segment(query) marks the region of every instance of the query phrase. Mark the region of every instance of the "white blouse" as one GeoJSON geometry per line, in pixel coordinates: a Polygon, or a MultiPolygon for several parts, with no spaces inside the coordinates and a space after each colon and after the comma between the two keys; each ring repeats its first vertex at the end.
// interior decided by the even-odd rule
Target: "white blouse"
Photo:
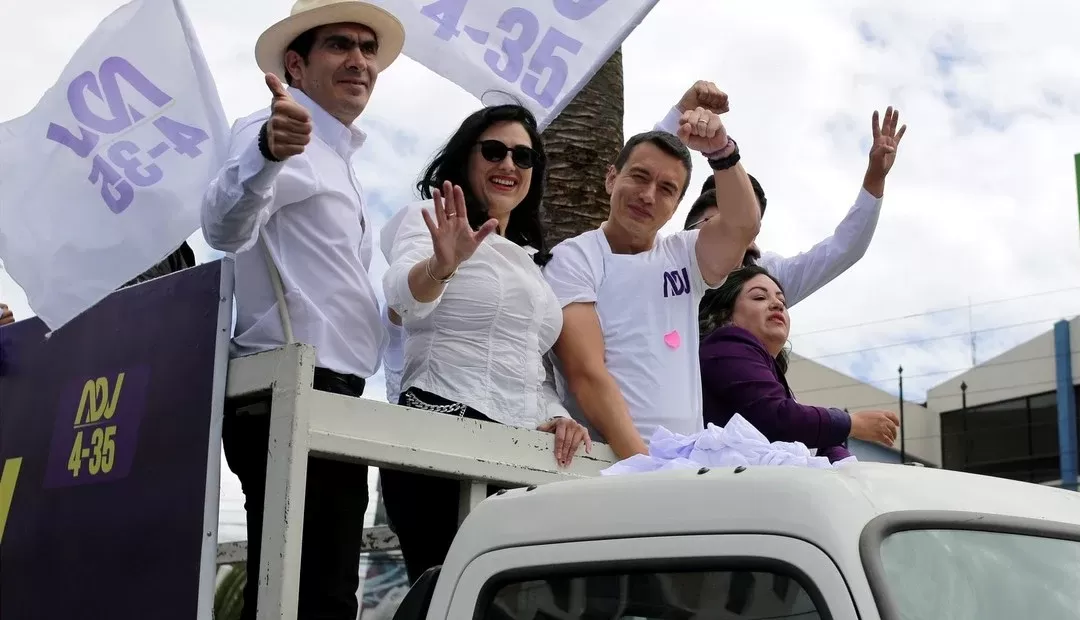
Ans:
{"type": "Polygon", "coordinates": [[[433,200],[411,204],[395,220],[401,221],[387,255],[390,265],[383,282],[387,305],[400,315],[405,332],[405,355],[400,391],[415,387],[468,406],[501,423],[517,427],[533,428],[553,417],[569,417],[556,392],[554,380],[544,356],[554,344],[562,329],[562,308],[530,254],[536,250],[521,247],[494,233],[488,236],[469,260],[463,262],[438,299],[425,304],[414,299],[408,284],[408,272],[418,262],[433,256],[433,245],[420,211],[427,208],[433,216],[433,200]]]}

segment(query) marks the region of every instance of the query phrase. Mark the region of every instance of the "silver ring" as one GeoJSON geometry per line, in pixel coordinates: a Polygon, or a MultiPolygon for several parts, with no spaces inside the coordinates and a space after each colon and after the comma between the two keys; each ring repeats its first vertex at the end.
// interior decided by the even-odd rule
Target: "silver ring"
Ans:
{"type": "Polygon", "coordinates": [[[698,123],[703,124],[708,124],[708,120],[704,118],[699,118],[698,123]]]}

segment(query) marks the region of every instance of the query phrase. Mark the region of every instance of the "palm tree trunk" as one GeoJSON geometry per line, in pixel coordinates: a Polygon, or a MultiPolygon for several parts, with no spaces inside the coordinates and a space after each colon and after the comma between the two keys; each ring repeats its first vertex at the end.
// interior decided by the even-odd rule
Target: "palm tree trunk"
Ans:
{"type": "Polygon", "coordinates": [[[222,571],[227,571],[220,579],[216,587],[214,602],[214,620],[239,620],[243,606],[243,591],[247,577],[246,564],[241,563],[219,569],[219,576],[222,571]]]}
{"type": "Polygon", "coordinates": [[[609,203],[604,184],[608,165],[614,162],[623,144],[623,118],[624,112],[622,59],[621,50],[616,50],[589,82],[544,131],[544,141],[549,160],[544,215],[543,219],[549,248],[565,239],[598,227],[608,217],[609,203]]]}

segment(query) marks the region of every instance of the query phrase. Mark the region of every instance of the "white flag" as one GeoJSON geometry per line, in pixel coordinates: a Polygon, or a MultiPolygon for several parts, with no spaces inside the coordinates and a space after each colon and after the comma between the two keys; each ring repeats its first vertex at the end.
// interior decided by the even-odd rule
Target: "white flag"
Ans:
{"type": "Polygon", "coordinates": [[[500,0],[370,0],[391,12],[404,24],[406,32],[405,54],[478,97],[485,103],[506,102],[498,93],[510,94],[535,114],[541,131],[556,117],[656,4],[657,0],[533,0],[517,3],[500,0]]]}
{"type": "Polygon", "coordinates": [[[0,257],[11,277],[22,287],[34,312],[53,330],[59,327],[162,259],[200,227],[200,201],[211,175],[218,170],[227,149],[228,126],[214,83],[188,17],[179,0],[134,0],[107,16],[79,48],[57,82],[28,114],[0,125],[0,257]]]}

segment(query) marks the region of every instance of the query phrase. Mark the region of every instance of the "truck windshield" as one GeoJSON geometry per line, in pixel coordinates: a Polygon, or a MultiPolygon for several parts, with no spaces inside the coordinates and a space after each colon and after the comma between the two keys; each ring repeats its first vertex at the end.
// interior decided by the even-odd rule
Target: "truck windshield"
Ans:
{"type": "Polygon", "coordinates": [[[830,617],[827,611],[815,604],[814,599],[799,579],[783,572],[716,569],[709,571],[659,572],[639,571],[620,573],[574,575],[561,572],[551,575],[536,575],[526,579],[495,580],[490,589],[492,595],[487,602],[480,600],[481,612],[474,617],[484,620],[657,620],[711,618],[750,620],[817,620],[830,617]]]}
{"type": "Polygon", "coordinates": [[[1024,535],[967,530],[909,530],[891,534],[882,543],[881,556],[887,587],[896,603],[902,620],[975,620],[1014,620],[1018,618],[1036,618],[1040,620],[1080,620],[1080,542],[1024,535]]]}

